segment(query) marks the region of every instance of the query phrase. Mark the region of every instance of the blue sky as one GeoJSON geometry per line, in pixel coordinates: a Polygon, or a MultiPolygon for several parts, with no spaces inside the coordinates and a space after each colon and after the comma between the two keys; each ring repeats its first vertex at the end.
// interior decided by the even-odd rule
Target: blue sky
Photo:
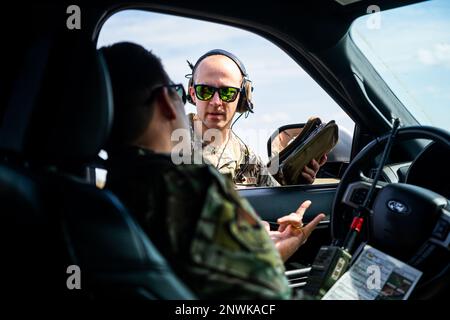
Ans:
{"type": "Polygon", "coordinates": [[[408,108],[420,123],[437,126],[450,130],[450,0],[435,0],[383,12],[380,15],[380,29],[368,29],[364,17],[357,20],[353,25],[351,34],[355,42],[362,50],[398,97],[408,108]]]}
{"type": "MultiPolygon", "coordinates": [[[[131,41],[142,45],[159,56],[173,81],[183,83],[186,89],[187,81],[184,76],[190,71],[185,60],[195,63],[198,57],[211,49],[220,48],[234,53],[243,61],[255,88],[253,96],[256,111],[246,119],[241,118],[233,128],[245,142],[266,160],[266,142],[271,133],[281,125],[306,121],[311,116],[319,116],[325,121],[334,120],[351,134],[354,126],[352,121],[342,110],[307,73],[281,49],[263,38],[247,31],[219,24],[143,11],[127,10],[118,13],[110,18],[102,28],[98,43],[98,47],[121,41],[131,41]]],[[[386,80],[398,94],[399,98],[410,106],[415,116],[422,122],[449,128],[450,88],[450,0],[436,0],[426,3],[384,12],[380,16],[380,29],[373,30],[367,27],[367,16],[361,18],[353,24],[352,36],[381,74],[386,75],[386,80]]],[[[186,112],[195,112],[195,107],[187,103],[186,112]]]]}
{"type": "MultiPolygon", "coordinates": [[[[279,127],[286,124],[304,122],[312,115],[321,117],[323,121],[334,120],[352,134],[354,125],[352,121],[332,99],[285,52],[270,42],[259,36],[244,30],[218,24],[173,16],[134,10],[128,10],[116,14],[107,21],[100,32],[98,47],[121,41],[131,41],[142,45],[160,57],[166,70],[174,82],[180,82],[187,86],[185,74],[190,73],[186,60],[195,63],[198,58],[210,49],[220,48],[232,52],[242,60],[254,86],[253,98],[256,111],[246,119],[242,117],[236,123],[234,128],[241,138],[249,144],[254,151],[265,159],[267,158],[266,144],[269,136],[279,127]]],[[[195,112],[195,107],[187,103],[186,112],[195,112]]]]}

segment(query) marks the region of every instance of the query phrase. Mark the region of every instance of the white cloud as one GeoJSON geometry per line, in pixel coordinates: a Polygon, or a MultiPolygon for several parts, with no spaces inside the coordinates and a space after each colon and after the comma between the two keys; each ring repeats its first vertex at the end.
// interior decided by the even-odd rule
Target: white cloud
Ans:
{"type": "Polygon", "coordinates": [[[435,54],[438,60],[441,60],[450,61],[450,43],[440,43],[435,46],[436,51],[435,54]]]}
{"type": "Polygon", "coordinates": [[[261,115],[256,118],[259,118],[255,121],[262,122],[268,124],[277,122],[282,121],[287,121],[289,120],[289,116],[288,113],[280,111],[276,112],[275,112],[268,114],[261,114],[261,115]]]}
{"type": "Polygon", "coordinates": [[[238,40],[245,37],[245,33],[236,28],[228,27],[218,24],[177,17],[175,21],[173,16],[159,15],[146,12],[131,11],[120,13],[111,17],[105,24],[102,30],[108,30],[104,34],[102,31],[99,38],[99,45],[109,44],[117,41],[117,39],[123,39],[134,40],[145,46],[149,46],[153,48],[165,47],[166,48],[174,48],[189,47],[203,45],[209,45],[215,42],[224,44],[238,40]],[[130,18],[134,15],[134,19],[130,18]]]}
{"type": "Polygon", "coordinates": [[[301,78],[309,78],[308,74],[293,61],[289,56],[267,40],[248,31],[228,26],[191,19],[137,11],[124,11],[113,16],[104,24],[99,37],[98,46],[108,45],[120,41],[130,41],[138,43],[151,50],[161,57],[164,65],[170,76],[176,81],[181,81],[189,70],[186,63],[186,58],[194,63],[196,59],[208,50],[215,48],[227,49],[237,55],[244,63],[251,79],[256,79],[255,86],[270,85],[282,81],[295,81],[301,78]]]}
{"type": "Polygon", "coordinates": [[[424,88],[426,90],[424,90],[426,94],[431,94],[435,95],[436,94],[440,94],[441,92],[441,91],[438,87],[431,85],[429,85],[424,88]]]}
{"type": "Polygon", "coordinates": [[[418,57],[420,62],[426,65],[433,65],[436,63],[436,59],[434,57],[433,53],[429,50],[423,49],[419,49],[418,52],[418,57]]]}
{"type": "Polygon", "coordinates": [[[439,66],[450,67],[450,43],[439,43],[434,45],[431,49],[419,49],[417,53],[418,58],[421,63],[425,65],[432,66],[439,66]]]}

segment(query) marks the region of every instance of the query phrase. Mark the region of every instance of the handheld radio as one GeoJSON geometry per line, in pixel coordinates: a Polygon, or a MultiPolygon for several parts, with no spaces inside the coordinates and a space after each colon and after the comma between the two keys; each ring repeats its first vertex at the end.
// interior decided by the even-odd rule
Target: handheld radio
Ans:
{"type": "Polygon", "coordinates": [[[394,118],[393,127],[374,178],[363,204],[357,209],[348,233],[343,243],[342,247],[334,246],[322,246],[319,251],[313,263],[304,292],[308,296],[317,299],[322,298],[325,294],[344,273],[348,268],[351,260],[353,247],[358,235],[360,232],[365,219],[367,219],[370,213],[370,203],[374,195],[375,189],[383,168],[386,162],[399,127],[400,122],[398,118],[394,118]]]}

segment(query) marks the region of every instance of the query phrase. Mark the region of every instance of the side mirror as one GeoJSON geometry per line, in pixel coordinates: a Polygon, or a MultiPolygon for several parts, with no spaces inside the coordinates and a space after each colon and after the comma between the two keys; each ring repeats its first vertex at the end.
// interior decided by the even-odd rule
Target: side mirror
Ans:
{"type": "Polygon", "coordinates": [[[285,125],[277,129],[271,136],[267,142],[267,146],[268,158],[270,159],[272,158],[286,148],[290,142],[294,140],[301,132],[306,123],[295,124],[285,125]]]}

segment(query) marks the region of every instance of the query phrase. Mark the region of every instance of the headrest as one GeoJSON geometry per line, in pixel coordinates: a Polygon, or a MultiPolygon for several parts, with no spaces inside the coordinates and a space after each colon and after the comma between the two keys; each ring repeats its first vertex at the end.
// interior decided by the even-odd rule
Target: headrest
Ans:
{"type": "MultiPolygon", "coordinates": [[[[106,66],[101,55],[96,49],[92,41],[85,35],[68,31],[63,34],[48,41],[46,50],[39,50],[46,55],[28,56],[32,63],[39,64],[44,57],[46,62],[41,71],[42,75],[22,75],[35,79],[40,78],[39,83],[31,83],[35,86],[39,86],[29,114],[22,117],[29,117],[21,145],[24,156],[28,159],[47,164],[64,164],[68,163],[77,164],[85,163],[95,158],[108,136],[112,121],[112,93],[106,66]]],[[[17,87],[20,95],[27,95],[27,91],[22,87],[17,87]]],[[[20,111],[20,106],[10,105],[16,108],[20,111]]]]}

